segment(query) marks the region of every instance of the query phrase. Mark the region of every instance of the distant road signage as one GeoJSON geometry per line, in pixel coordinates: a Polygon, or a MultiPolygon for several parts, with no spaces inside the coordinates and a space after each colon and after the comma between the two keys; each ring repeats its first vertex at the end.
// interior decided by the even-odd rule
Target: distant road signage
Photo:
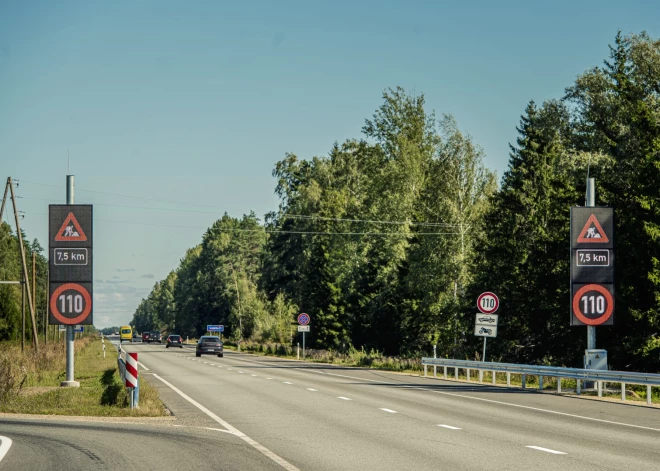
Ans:
{"type": "Polygon", "coordinates": [[[309,315],[305,313],[302,313],[298,315],[297,320],[299,324],[299,325],[303,326],[308,325],[310,321],[310,317],[309,315]]]}
{"type": "Polygon", "coordinates": [[[84,332],[84,326],[80,325],[76,325],[74,328],[74,332],[84,332]]]}
{"type": "Polygon", "coordinates": [[[499,307],[499,299],[494,293],[490,292],[485,292],[478,296],[477,303],[477,307],[482,313],[489,314],[496,312],[499,307]]]}
{"type": "Polygon", "coordinates": [[[592,326],[603,325],[612,325],[615,301],[614,290],[614,266],[615,262],[614,241],[614,208],[600,207],[571,207],[571,293],[572,297],[571,308],[571,326],[588,325],[592,326]]]}
{"type": "Polygon", "coordinates": [[[92,222],[93,210],[92,205],[49,205],[49,304],[50,310],[49,323],[64,325],[93,325],[93,226],[92,222]]]}
{"type": "Polygon", "coordinates": [[[299,325],[298,328],[298,332],[309,332],[310,330],[310,326],[308,325],[299,325]]]}
{"type": "Polygon", "coordinates": [[[224,332],[224,325],[207,325],[207,331],[210,332],[224,332]]]}
{"type": "Polygon", "coordinates": [[[497,326],[498,324],[498,315],[492,314],[485,314],[481,313],[483,314],[476,314],[475,321],[475,325],[479,324],[489,326],[487,325],[497,326]]]}
{"type": "Polygon", "coordinates": [[[474,334],[475,336],[490,337],[497,337],[497,326],[477,325],[475,325],[475,329],[474,334]]]}

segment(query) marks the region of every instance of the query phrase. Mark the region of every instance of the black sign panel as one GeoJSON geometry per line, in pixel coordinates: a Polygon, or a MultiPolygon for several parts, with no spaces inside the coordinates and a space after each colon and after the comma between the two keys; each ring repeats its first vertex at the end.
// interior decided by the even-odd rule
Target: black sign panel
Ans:
{"type": "Polygon", "coordinates": [[[92,283],[50,283],[49,314],[49,324],[72,325],[89,325],[93,324],[92,319],[93,300],[92,283]]]}
{"type": "Polygon", "coordinates": [[[613,208],[600,207],[571,207],[571,290],[572,294],[571,309],[571,325],[613,325],[614,299],[614,264],[615,260],[614,241],[614,213],[613,208]],[[585,286],[589,287],[589,291],[585,293],[585,286]]]}
{"type": "Polygon", "coordinates": [[[49,205],[49,240],[50,282],[92,282],[93,263],[92,246],[93,229],[92,224],[92,205],[49,205]]]}
{"type": "Polygon", "coordinates": [[[93,270],[93,226],[92,222],[93,210],[92,205],[49,205],[49,293],[50,323],[63,325],[92,324],[93,299],[92,294],[93,270]]]}

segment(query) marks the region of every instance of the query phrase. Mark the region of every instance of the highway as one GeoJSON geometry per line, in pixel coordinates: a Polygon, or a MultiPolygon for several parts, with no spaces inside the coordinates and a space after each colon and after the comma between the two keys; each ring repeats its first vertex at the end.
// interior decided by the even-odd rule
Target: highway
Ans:
{"type": "Polygon", "coordinates": [[[176,419],[145,419],[136,424],[0,418],[0,433],[14,442],[0,465],[0,469],[47,469],[39,463],[50,464],[49,469],[90,469],[83,466],[96,459],[94,469],[154,469],[166,466],[170,460],[195,469],[206,464],[210,469],[367,470],[485,470],[535,469],[590,470],[616,469],[655,470],[660,469],[660,409],[561,396],[363,369],[307,363],[228,352],[223,359],[208,355],[197,359],[192,349],[165,349],[164,345],[123,344],[126,350],[139,352],[140,374],[159,390],[161,397],[176,419]],[[57,460],[40,458],[51,451],[57,460]],[[59,468],[51,465],[68,461],[59,468]]]}

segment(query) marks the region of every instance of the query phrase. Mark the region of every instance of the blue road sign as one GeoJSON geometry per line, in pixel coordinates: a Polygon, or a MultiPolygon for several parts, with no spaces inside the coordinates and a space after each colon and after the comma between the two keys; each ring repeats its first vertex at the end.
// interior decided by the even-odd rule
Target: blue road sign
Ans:
{"type": "Polygon", "coordinates": [[[207,325],[207,331],[210,332],[224,332],[224,325],[207,325]]]}
{"type": "Polygon", "coordinates": [[[76,325],[74,329],[74,332],[84,332],[84,326],[80,325],[76,325]]]}
{"type": "Polygon", "coordinates": [[[300,326],[301,325],[308,325],[310,321],[310,317],[309,315],[305,313],[300,313],[297,319],[300,326]]]}

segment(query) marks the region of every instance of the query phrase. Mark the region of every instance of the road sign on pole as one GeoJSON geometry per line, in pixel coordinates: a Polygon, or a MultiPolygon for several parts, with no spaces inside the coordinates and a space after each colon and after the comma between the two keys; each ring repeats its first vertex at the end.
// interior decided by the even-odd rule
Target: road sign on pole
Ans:
{"type": "Polygon", "coordinates": [[[304,325],[306,326],[299,325],[298,328],[298,332],[309,332],[310,330],[310,326],[308,325],[304,325]]]}
{"type": "Polygon", "coordinates": [[[302,332],[303,340],[303,360],[305,357],[305,333],[309,331],[310,316],[306,313],[302,313],[298,315],[297,320],[299,324],[298,329],[299,332],[302,332]]]}
{"type": "Polygon", "coordinates": [[[49,205],[49,323],[64,325],[93,325],[93,248],[92,205],[49,205]]]}
{"type": "Polygon", "coordinates": [[[599,325],[612,325],[615,301],[614,290],[614,212],[612,207],[571,207],[570,219],[571,249],[571,325],[586,325],[591,327],[599,325]]]}
{"type": "Polygon", "coordinates": [[[207,325],[207,331],[210,332],[224,332],[224,325],[207,325]]]}
{"type": "Polygon", "coordinates": [[[298,315],[297,320],[300,326],[301,325],[308,325],[310,321],[310,317],[309,315],[305,313],[302,313],[298,315]]]}
{"type": "MultiPolygon", "coordinates": [[[[483,313],[475,315],[475,324],[474,335],[484,337],[482,359],[482,361],[486,361],[486,355],[487,337],[497,337],[497,328],[499,316],[495,314],[490,314],[481,312],[483,313]]],[[[499,300],[495,294],[487,292],[479,296],[478,301],[478,305],[481,306],[485,305],[488,309],[494,307],[493,312],[499,307],[499,300]],[[485,298],[488,301],[482,302],[485,298]],[[489,300],[496,300],[494,303],[489,300]]]]}
{"type": "Polygon", "coordinates": [[[494,293],[490,292],[485,292],[480,294],[477,300],[477,307],[482,313],[489,314],[496,312],[499,307],[499,298],[494,293]]]}

